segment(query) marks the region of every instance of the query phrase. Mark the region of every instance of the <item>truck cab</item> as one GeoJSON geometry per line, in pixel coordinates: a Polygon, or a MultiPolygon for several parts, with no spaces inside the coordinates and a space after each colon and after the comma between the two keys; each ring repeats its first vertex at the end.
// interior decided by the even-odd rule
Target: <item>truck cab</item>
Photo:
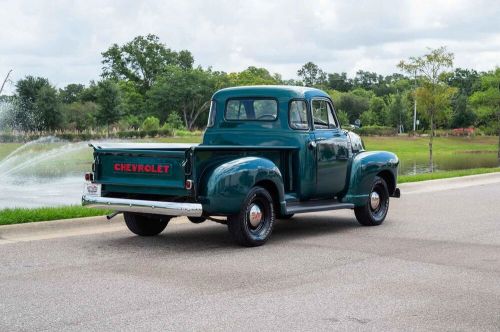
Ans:
{"type": "Polygon", "coordinates": [[[227,224],[232,237],[241,245],[254,246],[264,244],[271,235],[275,219],[287,219],[298,213],[343,209],[353,209],[357,219],[363,225],[380,225],[387,216],[389,197],[399,197],[399,190],[396,186],[398,159],[393,153],[381,151],[367,152],[359,136],[342,128],[336,115],[334,105],[329,95],[319,89],[285,86],[252,86],[221,89],[212,96],[207,128],[201,145],[160,144],[94,145],[94,164],[87,191],[82,198],[84,206],[112,209],[124,213],[125,220],[131,231],[139,235],[156,235],[164,229],[173,216],[186,216],[195,223],[209,219],[227,224]]]}

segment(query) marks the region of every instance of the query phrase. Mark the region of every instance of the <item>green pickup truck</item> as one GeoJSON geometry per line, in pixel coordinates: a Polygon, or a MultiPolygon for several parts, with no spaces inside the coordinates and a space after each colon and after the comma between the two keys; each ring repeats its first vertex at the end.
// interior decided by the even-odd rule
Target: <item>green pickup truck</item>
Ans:
{"type": "Polygon", "coordinates": [[[86,174],[86,184],[82,202],[84,206],[108,209],[124,214],[125,223],[133,233],[143,236],[157,235],[163,231],[172,217],[185,216],[194,223],[211,220],[226,224],[234,241],[245,246],[263,245],[271,236],[275,219],[288,219],[298,213],[344,209],[353,209],[358,222],[367,226],[380,225],[386,217],[389,206],[389,197],[400,197],[397,185],[398,157],[393,153],[381,151],[366,151],[360,136],[341,128],[329,95],[319,89],[285,86],[249,86],[223,89],[215,93],[212,98],[207,128],[201,144],[94,144],[94,161],[91,172],[86,174]]]}

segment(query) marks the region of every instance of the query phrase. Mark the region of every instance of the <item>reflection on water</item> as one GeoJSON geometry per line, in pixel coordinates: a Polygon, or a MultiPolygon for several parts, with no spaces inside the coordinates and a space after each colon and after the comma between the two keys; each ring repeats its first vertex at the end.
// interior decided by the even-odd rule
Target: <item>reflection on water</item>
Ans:
{"type": "MultiPolygon", "coordinates": [[[[486,152],[484,153],[459,153],[444,155],[440,155],[434,156],[434,171],[445,170],[456,170],[486,167],[500,167],[496,152],[486,152]]],[[[427,156],[418,156],[402,158],[400,160],[399,175],[411,175],[425,173],[430,173],[429,161],[427,156]]]]}
{"type": "MultiPolygon", "coordinates": [[[[0,208],[13,207],[29,207],[80,204],[81,192],[83,185],[83,173],[91,170],[92,156],[92,150],[85,142],[75,143],[70,143],[51,137],[45,137],[23,145],[5,157],[0,160],[0,208]]],[[[460,153],[435,156],[434,170],[448,170],[465,169],[481,167],[499,167],[496,152],[489,153],[460,153]]],[[[427,156],[420,156],[400,158],[400,167],[399,171],[400,175],[424,173],[429,172],[429,168],[427,156]]]]}

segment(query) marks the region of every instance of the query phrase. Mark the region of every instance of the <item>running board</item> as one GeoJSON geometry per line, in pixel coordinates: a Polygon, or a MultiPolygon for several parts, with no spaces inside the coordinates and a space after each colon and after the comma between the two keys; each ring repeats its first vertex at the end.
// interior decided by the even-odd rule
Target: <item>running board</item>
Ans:
{"type": "Polygon", "coordinates": [[[297,202],[287,204],[286,209],[286,214],[290,214],[303,213],[324,211],[344,209],[352,209],[355,207],[354,204],[348,203],[342,203],[335,200],[311,200],[313,201],[297,202]]]}

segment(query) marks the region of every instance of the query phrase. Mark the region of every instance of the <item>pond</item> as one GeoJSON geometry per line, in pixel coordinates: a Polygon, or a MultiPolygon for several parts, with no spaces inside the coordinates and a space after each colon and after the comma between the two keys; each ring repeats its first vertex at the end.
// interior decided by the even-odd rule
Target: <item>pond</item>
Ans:
{"type": "MultiPolygon", "coordinates": [[[[15,207],[32,207],[80,204],[81,194],[83,186],[83,174],[91,169],[92,157],[92,150],[86,142],[70,143],[51,137],[45,137],[38,140],[24,144],[0,158],[0,177],[2,181],[0,188],[0,208],[15,207]]],[[[482,167],[499,167],[496,152],[488,152],[476,153],[468,152],[451,153],[435,155],[434,170],[452,170],[482,167]]],[[[413,174],[429,172],[428,159],[427,155],[418,154],[414,155],[405,155],[400,161],[400,174],[413,174]]]]}

